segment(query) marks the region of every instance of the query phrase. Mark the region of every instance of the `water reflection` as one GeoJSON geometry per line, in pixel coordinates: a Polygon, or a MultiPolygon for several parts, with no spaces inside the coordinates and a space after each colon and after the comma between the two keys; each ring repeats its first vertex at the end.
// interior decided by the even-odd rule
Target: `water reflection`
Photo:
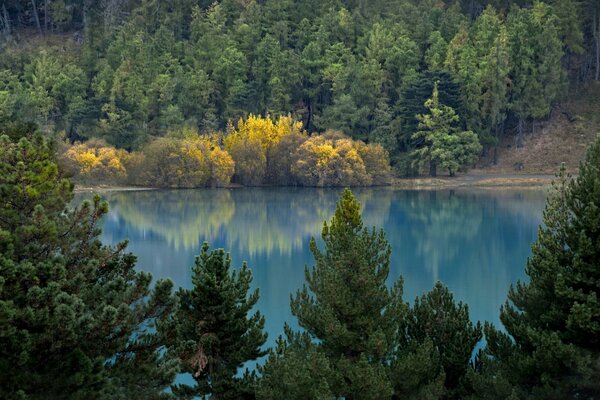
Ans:
{"type": "MultiPolygon", "coordinates": [[[[170,191],[116,192],[105,195],[112,209],[104,224],[104,241],[113,242],[130,239],[130,250],[138,256],[138,267],[153,273],[157,277],[170,277],[180,286],[189,287],[191,283],[190,268],[202,242],[208,240],[213,248],[222,246],[232,253],[233,266],[239,266],[245,259],[254,272],[254,286],[260,288],[261,298],[258,306],[266,316],[270,345],[281,332],[284,321],[295,325],[289,310],[289,297],[304,283],[304,266],[314,264],[308,246],[309,237],[319,235],[324,221],[330,219],[341,190],[336,189],[275,188],[255,188],[251,189],[213,189],[170,191]]],[[[442,280],[455,294],[457,298],[469,304],[473,319],[498,322],[498,308],[505,299],[509,285],[524,276],[523,268],[536,234],[545,200],[544,191],[497,191],[475,190],[440,191],[400,191],[387,188],[357,190],[355,193],[362,205],[365,224],[384,228],[393,250],[390,282],[402,275],[405,279],[405,299],[411,301],[418,295],[430,289],[436,280],[442,280]]]]}

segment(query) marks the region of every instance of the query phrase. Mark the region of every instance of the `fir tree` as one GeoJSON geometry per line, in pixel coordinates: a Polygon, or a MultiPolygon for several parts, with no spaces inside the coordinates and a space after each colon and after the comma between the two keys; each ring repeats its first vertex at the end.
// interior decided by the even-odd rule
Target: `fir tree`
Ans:
{"type": "Polygon", "coordinates": [[[162,344],[160,336],[155,333],[154,325],[168,315],[173,304],[171,281],[158,281],[152,291],[150,274],[135,271],[135,256],[125,253],[125,243],[112,247],[105,246],[98,240],[100,219],[107,211],[107,205],[98,198],[75,209],[67,208],[72,196],[73,184],[60,177],[51,146],[38,136],[30,140],[22,138],[15,144],[6,136],[0,136],[0,397],[4,399],[89,398],[158,398],[167,397],[163,390],[175,376],[174,364],[166,361],[158,351],[162,344]]]}
{"type": "Polygon", "coordinates": [[[259,299],[258,290],[248,295],[252,278],[251,270],[244,263],[238,271],[230,271],[230,256],[221,249],[209,251],[209,245],[205,242],[192,270],[192,280],[194,287],[190,290],[182,289],[178,292],[179,306],[168,327],[173,338],[172,349],[181,360],[183,372],[191,373],[196,381],[196,386],[178,385],[173,388],[175,394],[187,398],[210,395],[214,399],[246,399],[254,397],[255,373],[246,371],[242,377],[237,376],[238,372],[245,362],[255,360],[267,353],[260,348],[265,343],[267,336],[263,331],[265,321],[259,312],[248,315],[259,299]]]}
{"type": "Polygon", "coordinates": [[[278,338],[275,348],[270,350],[269,356],[264,366],[260,368],[261,377],[257,390],[257,399],[262,400],[301,400],[310,399],[329,400],[335,397],[331,383],[338,379],[327,357],[311,339],[307,333],[294,333],[289,326],[285,326],[286,339],[278,338]]]}
{"type": "Polygon", "coordinates": [[[549,199],[544,214],[544,226],[540,228],[537,240],[532,247],[533,256],[527,261],[526,272],[530,281],[517,283],[509,292],[509,301],[502,307],[501,318],[508,336],[487,325],[486,332],[488,343],[483,361],[485,370],[490,371],[512,384],[515,393],[533,398],[553,399],[576,398],[588,399],[597,398],[600,392],[600,149],[600,138],[589,150],[580,168],[580,175],[570,182],[563,167],[554,186],[555,190],[549,199]]]}

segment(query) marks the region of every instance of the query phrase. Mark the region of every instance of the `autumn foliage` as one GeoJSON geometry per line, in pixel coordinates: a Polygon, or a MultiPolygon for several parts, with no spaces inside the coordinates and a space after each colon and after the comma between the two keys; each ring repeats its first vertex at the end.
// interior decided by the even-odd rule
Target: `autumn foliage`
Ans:
{"type": "Polygon", "coordinates": [[[390,183],[391,173],[387,151],[380,144],[368,144],[350,139],[340,132],[329,131],[321,135],[309,136],[300,122],[295,121],[289,116],[282,116],[275,120],[265,117],[251,115],[246,119],[240,119],[235,127],[231,123],[226,132],[202,135],[194,128],[183,128],[151,141],[138,152],[120,150],[97,140],[74,144],[64,154],[78,178],[84,181],[93,180],[97,183],[125,183],[145,186],[169,188],[186,188],[222,186],[232,182],[249,185],[355,186],[382,185],[390,183]]]}

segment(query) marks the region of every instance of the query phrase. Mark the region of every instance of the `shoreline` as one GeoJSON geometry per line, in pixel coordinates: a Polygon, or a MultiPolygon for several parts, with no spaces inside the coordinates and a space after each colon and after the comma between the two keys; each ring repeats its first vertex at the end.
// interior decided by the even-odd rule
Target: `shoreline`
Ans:
{"type": "MultiPolygon", "coordinates": [[[[494,188],[498,189],[505,188],[536,189],[542,189],[550,186],[552,182],[556,177],[554,175],[542,174],[504,174],[474,175],[466,174],[453,177],[443,176],[434,178],[430,177],[408,178],[393,178],[392,184],[385,186],[380,186],[395,189],[419,189],[438,190],[464,188],[494,188]]],[[[150,187],[97,185],[83,185],[75,184],[74,193],[83,193],[137,191],[168,190],[184,190],[183,188],[179,189],[157,188],[150,187]]],[[[220,188],[230,189],[239,188],[244,188],[244,186],[235,184],[231,184],[220,188]]]]}
{"type": "Polygon", "coordinates": [[[401,189],[441,189],[472,188],[495,188],[499,189],[504,188],[541,189],[551,186],[552,181],[556,179],[556,175],[542,174],[525,174],[521,175],[515,174],[490,174],[474,175],[467,174],[454,177],[438,177],[434,178],[430,177],[414,178],[395,178],[392,186],[401,189]]]}

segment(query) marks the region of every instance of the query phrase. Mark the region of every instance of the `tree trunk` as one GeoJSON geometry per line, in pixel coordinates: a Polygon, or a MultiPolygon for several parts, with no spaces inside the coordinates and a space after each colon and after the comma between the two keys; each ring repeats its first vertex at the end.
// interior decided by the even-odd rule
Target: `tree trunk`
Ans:
{"type": "Polygon", "coordinates": [[[499,140],[499,125],[496,125],[494,129],[494,132],[495,140],[493,152],[492,165],[497,165],[497,151],[499,140]]]}
{"type": "Polygon", "coordinates": [[[308,132],[312,132],[312,102],[310,98],[307,98],[307,104],[308,114],[307,119],[306,128],[308,132]]]}
{"type": "Polygon", "coordinates": [[[524,123],[523,118],[519,117],[518,127],[516,140],[516,144],[517,148],[519,148],[523,147],[524,123]]]}
{"type": "Polygon", "coordinates": [[[44,3],[44,34],[47,34],[48,30],[49,19],[48,16],[48,0],[45,0],[44,3]]]}
{"type": "Polygon", "coordinates": [[[2,4],[2,8],[3,16],[2,16],[4,31],[5,31],[5,35],[7,39],[11,37],[11,30],[10,21],[6,7],[5,3],[2,4]]]}
{"type": "Polygon", "coordinates": [[[31,0],[32,7],[33,9],[33,13],[35,20],[38,32],[41,35],[43,35],[43,32],[40,23],[37,7],[35,0],[31,0]]]}
{"type": "Polygon", "coordinates": [[[596,81],[600,80],[600,12],[596,12],[596,14],[594,14],[594,39],[596,42],[596,81]]]}
{"type": "Polygon", "coordinates": [[[431,160],[430,163],[430,169],[429,173],[430,177],[436,177],[437,175],[437,165],[435,161],[431,160]]]}

